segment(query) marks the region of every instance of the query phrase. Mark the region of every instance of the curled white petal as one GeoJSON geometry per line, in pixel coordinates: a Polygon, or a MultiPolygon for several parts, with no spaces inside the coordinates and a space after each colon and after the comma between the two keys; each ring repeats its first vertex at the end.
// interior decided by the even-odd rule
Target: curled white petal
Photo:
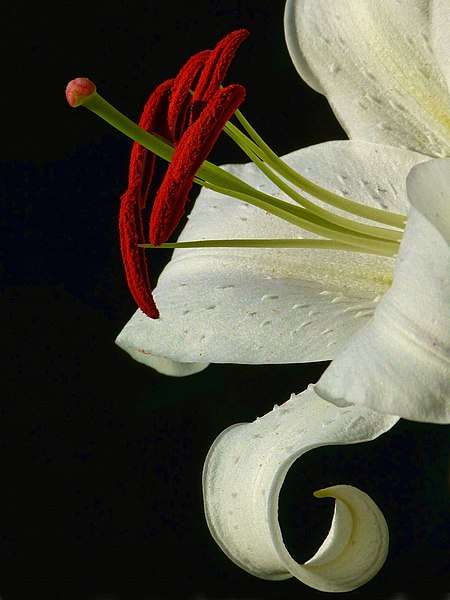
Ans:
{"type": "Polygon", "coordinates": [[[414,167],[406,182],[412,205],[394,273],[394,283],[378,305],[373,318],[352,339],[347,347],[333,362],[314,388],[321,397],[338,405],[361,404],[373,409],[419,421],[442,423],[450,423],[450,165],[450,161],[442,159],[430,161],[414,167]]]}
{"type": "MultiPolygon", "coordinates": [[[[444,64],[449,55],[446,33],[441,39],[439,61],[432,52],[430,19],[433,1],[429,0],[409,0],[405,2],[386,0],[287,0],[285,18],[286,38],[291,57],[298,71],[308,84],[326,96],[338,119],[351,138],[411,148],[431,156],[448,156],[450,152],[450,97],[445,80],[438,63],[444,64]]],[[[439,34],[443,34],[448,21],[435,17],[435,28],[439,34]]],[[[448,8],[447,0],[438,0],[443,8],[448,8]]]]}
{"type": "MultiPolygon", "coordinates": [[[[144,352],[182,363],[291,363],[332,359],[348,340],[372,315],[377,301],[391,283],[393,259],[331,250],[208,248],[177,250],[159,280],[154,294],[162,317],[156,321],[148,318],[138,310],[117,338],[117,343],[135,357],[144,352]]],[[[360,142],[339,141],[327,143],[296,151],[283,158],[287,163],[327,189],[349,196],[367,205],[407,213],[405,178],[411,167],[425,157],[412,152],[360,142]]],[[[180,240],[238,238],[294,238],[313,236],[246,203],[203,189],[199,195],[180,240]]],[[[253,164],[231,165],[226,168],[252,185],[276,196],[281,196],[280,192],[253,164]]]]}
{"type": "Polygon", "coordinates": [[[203,481],[205,511],[209,527],[216,541],[231,560],[250,573],[265,579],[283,579],[294,576],[309,586],[322,591],[349,591],[364,584],[376,574],[384,562],[388,548],[388,530],[383,515],[375,503],[367,494],[351,486],[339,485],[317,492],[318,497],[330,496],[336,499],[335,510],[330,532],[315,556],[303,565],[297,563],[285,548],[278,520],[278,497],[286,474],[293,462],[306,452],[316,447],[331,444],[348,444],[371,440],[388,430],[397,422],[398,418],[355,407],[340,409],[320,399],[311,388],[252,423],[234,426],[221,434],[212,446],[205,463],[203,481]]]}

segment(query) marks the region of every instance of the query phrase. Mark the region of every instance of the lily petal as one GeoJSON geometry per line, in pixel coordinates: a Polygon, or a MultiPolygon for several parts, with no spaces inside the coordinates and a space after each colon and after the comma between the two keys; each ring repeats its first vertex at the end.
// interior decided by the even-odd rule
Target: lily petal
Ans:
{"type": "Polygon", "coordinates": [[[210,530],[216,541],[229,558],[246,571],[261,578],[279,580],[295,576],[304,583],[320,591],[339,592],[349,591],[364,584],[376,574],[384,562],[388,548],[388,529],[381,511],[370,497],[355,487],[338,485],[316,493],[318,497],[334,497],[336,501],[332,525],[328,536],[313,558],[301,566],[292,558],[284,544],[278,520],[278,497],[287,472],[296,459],[313,448],[334,444],[351,444],[374,439],[391,428],[399,419],[357,407],[340,409],[320,399],[311,388],[250,424],[240,424],[226,430],[215,441],[206,459],[203,478],[205,512],[210,530]]]}
{"type": "Polygon", "coordinates": [[[288,0],[285,12],[285,28],[287,44],[293,61],[298,71],[308,84],[327,97],[339,121],[351,138],[406,147],[434,156],[446,156],[450,154],[450,95],[430,43],[430,28],[431,0],[409,0],[405,2],[382,0],[288,0]]]}
{"type": "Polygon", "coordinates": [[[450,5],[447,0],[433,0],[432,4],[431,21],[431,37],[433,52],[447,83],[447,86],[450,90],[450,5]]]}
{"type": "Polygon", "coordinates": [[[142,349],[129,349],[128,352],[136,361],[151,367],[158,372],[167,376],[182,377],[198,373],[204,370],[210,363],[186,363],[174,361],[166,357],[154,355],[142,349]]]}
{"type": "MultiPolygon", "coordinates": [[[[134,355],[144,352],[185,363],[289,363],[332,359],[372,314],[379,298],[390,285],[394,260],[388,258],[330,250],[208,248],[176,250],[171,261],[162,274],[154,293],[160,312],[160,319],[154,322],[138,310],[117,338],[118,345],[134,355]]],[[[284,157],[287,163],[328,189],[345,194],[368,205],[406,212],[405,178],[411,167],[425,157],[408,151],[360,142],[339,141],[322,144],[294,152],[284,157]]],[[[293,238],[313,236],[248,204],[202,189],[180,240],[214,238],[293,238]]],[[[280,191],[252,164],[227,166],[227,170],[269,193],[280,196],[280,191]]]]}
{"type": "Polygon", "coordinates": [[[351,341],[347,348],[335,360],[314,388],[321,397],[338,405],[361,404],[379,411],[418,421],[441,423],[450,423],[450,206],[449,201],[450,179],[450,160],[433,160],[412,169],[407,181],[408,194],[412,205],[394,274],[393,285],[378,305],[373,318],[351,341]]]}

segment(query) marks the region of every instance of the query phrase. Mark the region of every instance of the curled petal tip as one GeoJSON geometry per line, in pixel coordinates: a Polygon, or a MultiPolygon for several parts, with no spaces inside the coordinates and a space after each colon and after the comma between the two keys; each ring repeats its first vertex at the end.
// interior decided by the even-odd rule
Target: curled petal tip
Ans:
{"type": "Polygon", "coordinates": [[[65,92],[68,104],[72,107],[77,107],[83,104],[86,100],[89,97],[96,92],[96,86],[90,79],[83,77],[79,77],[72,80],[67,84],[65,92]]]}
{"type": "Polygon", "coordinates": [[[228,557],[249,573],[264,579],[280,580],[293,576],[312,588],[325,592],[348,592],[366,583],[379,571],[387,555],[389,540],[387,524],[380,509],[368,495],[353,486],[337,485],[316,491],[315,497],[335,497],[334,515],[328,535],[315,555],[304,564],[299,564],[285,547],[278,517],[278,497],[287,472],[292,464],[303,454],[316,447],[332,444],[349,444],[373,439],[391,428],[394,424],[390,418],[368,410],[351,407],[344,411],[320,399],[311,388],[298,396],[294,396],[283,405],[283,411],[272,411],[253,423],[237,425],[228,429],[217,438],[206,459],[203,476],[203,488],[206,519],[212,535],[228,557]]]}
{"type": "Polygon", "coordinates": [[[327,489],[321,489],[313,492],[313,496],[316,498],[318,498],[331,497],[331,496],[327,489]]]}

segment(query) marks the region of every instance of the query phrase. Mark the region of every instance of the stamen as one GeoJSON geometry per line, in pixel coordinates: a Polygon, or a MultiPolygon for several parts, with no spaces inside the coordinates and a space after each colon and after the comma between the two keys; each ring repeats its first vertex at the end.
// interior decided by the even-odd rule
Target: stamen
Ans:
{"type": "Polygon", "coordinates": [[[179,72],[174,81],[171,92],[171,98],[168,109],[167,116],[167,120],[172,139],[177,143],[187,126],[189,109],[192,103],[191,89],[195,86],[196,81],[207,60],[211,53],[208,49],[196,54],[189,59],[179,72]]]}
{"type": "MultiPolygon", "coordinates": [[[[139,207],[144,210],[148,197],[149,189],[152,181],[156,156],[140,144],[134,141],[130,158],[128,188],[127,192],[138,196],[139,207]]],[[[152,92],[145,105],[139,121],[139,126],[146,131],[162,135],[167,135],[167,125],[166,114],[168,101],[173,79],[171,79],[162,83],[152,92]]]]}
{"type": "Polygon", "coordinates": [[[257,145],[262,153],[264,161],[277,171],[286,179],[307,193],[318,198],[325,203],[329,204],[347,212],[404,230],[406,217],[404,215],[386,210],[368,206],[339,195],[324,188],[307,179],[284,162],[277,155],[267,143],[263,139],[239,110],[237,110],[235,115],[250,137],[257,145]]]}
{"type": "MultiPolygon", "coordinates": [[[[146,254],[138,245],[145,240],[142,216],[142,212],[145,208],[154,169],[155,155],[139,144],[135,142],[132,148],[130,162],[128,188],[121,198],[121,204],[119,214],[119,230],[121,251],[127,283],[133,297],[140,309],[151,318],[158,318],[159,312],[153,299],[146,254]]],[[[139,123],[140,127],[147,131],[167,133],[166,113],[169,94],[173,80],[169,80],[159,85],[150,96],[145,105],[139,123]]]]}
{"type": "Polygon", "coordinates": [[[136,302],[149,317],[156,318],[159,313],[153,299],[144,248],[159,246],[168,248],[195,247],[222,247],[324,248],[390,256],[396,256],[402,232],[357,222],[325,209],[299,194],[286,181],[312,196],[343,210],[401,229],[404,223],[404,216],[365,206],[322,188],[299,174],[279,158],[237,109],[245,96],[245,89],[235,84],[222,89],[221,85],[236,51],[249,34],[243,29],[231,33],[219,42],[214,49],[197,53],[184,66],[175,79],[158,86],[146,104],[138,126],[98,95],[94,84],[86,78],[78,78],[68,84],[66,94],[70,106],[84,105],[134,141],[131,155],[128,188],[122,197],[119,219],[121,248],[128,285],[136,302]],[[190,190],[194,182],[224,195],[244,201],[315,234],[324,239],[254,240],[206,240],[166,243],[184,213],[190,190]],[[232,138],[278,188],[292,198],[297,204],[264,193],[206,159],[224,126],[232,138]],[[150,218],[150,244],[145,244],[143,214],[153,176],[155,155],[170,163],[154,202],[150,218]],[[235,113],[248,135],[227,121],[235,113]]]}
{"type": "Polygon", "coordinates": [[[220,247],[233,248],[308,248],[316,250],[321,249],[328,249],[360,253],[377,254],[379,253],[373,250],[349,245],[338,241],[321,239],[285,239],[281,238],[269,239],[252,238],[248,239],[224,239],[202,240],[191,240],[163,243],[157,246],[150,244],[140,244],[140,248],[153,249],[200,248],[220,248],[220,247]]]}
{"type": "MultiPolygon", "coordinates": [[[[185,65],[174,80],[168,80],[156,88],[146,103],[138,126],[123,115],[96,93],[95,85],[87,78],[78,78],[68,83],[66,95],[69,104],[75,107],[83,104],[134,140],[131,153],[127,191],[122,195],[119,216],[120,243],[127,283],[134,298],[141,310],[151,318],[157,318],[159,314],[153,299],[145,250],[139,245],[144,242],[143,216],[154,172],[155,154],[171,162],[156,197],[151,218],[151,242],[166,241],[183,215],[188,193],[196,176],[225,124],[246,96],[243,86],[233,85],[222,90],[218,90],[238,46],[249,33],[242,30],[232,33],[221,41],[212,52],[208,50],[195,54],[185,65]],[[193,101],[191,89],[196,89],[198,80],[202,83],[195,116],[191,109],[193,101]],[[167,140],[180,141],[175,151],[167,140]],[[188,119],[190,124],[186,130],[188,119]]],[[[220,170],[211,164],[204,169],[215,172],[218,180],[223,181],[220,170]]],[[[239,186],[246,187],[242,181],[239,186]]]]}
{"type": "Polygon", "coordinates": [[[139,245],[144,238],[142,219],[140,209],[136,200],[136,196],[125,192],[121,199],[121,203],[119,215],[119,226],[121,250],[126,277],[129,289],[135,301],[141,310],[149,317],[154,319],[159,317],[159,312],[153,299],[146,258],[146,254],[139,245]]]}
{"type": "MultiPolygon", "coordinates": [[[[230,196],[244,201],[311,232],[357,246],[367,245],[362,237],[354,236],[350,243],[349,238],[343,239],[342,235],[335,235],[343,229],[323,221],[320,230],[315,227],[311,226],[311,220],[316,217],[303,209],[252,187],[247,183],[231,173],[205,160],[198,170],[193,180],[203,186],[224,195],[224,199],[230,196]],[[304,215],[301,219],[294,215],[298,214],[304,215]]],[[[92,111],[121,132],[139,143],[165,160],[171,161],[174,151],[173,147],[162,138],[146,132],[114,107],[96,92],[83,105],[92,111]]],[[[379,249],[379,254],[385,256],[394,256],[398,251],[398,243],[372,240],[369,247],[375,250],[379,249]]]]}
{"type": "Polygon", "coordinates": [[[177,146],[171,162],[156,197],[152,210],[150,221],[150,239],[153,244],[157,245],[167,240],[173,232],[183,215],[189,192],[193,184],[193,180],[198,170],[207,157],[220,134],[225,124],[245,97],[245,90],[241,85],[233,84],[216,91],[196,121],[186,130],[177,146]]]}
{"type": "Polygon", "coordinates": [[[231,123],[227,123],[225,130],[233,141],[239,146],[267,177],[270,180],[280,189],[297,203],[308,211],[316,215],[324,220],[344,228],[350,231],[367,236],[399,242],[403,234],[400,231],[366,224],[341,216],[334,212],[322,208],[301,195],[273,172],[271,167],[267,166],[266,162],[259,155],[265,156],[259,147],[250,140],[236,127],[231,123]]]}
{"type": "Polygon", "coordinates": [[[268,195],[256,193],[253,195],[233,189],[227,189],[208,182],[203,182],[204,187],[222,194],[226,197],[230,196],[264,210],[304,230],[359,248],[363,248],[368,251],[383,256],[395,256],[398,252],[399,244],[394,242],[372,238],[365,236],[353,235],[342,227],[336,226],[330,227],[330,224],[302,208],[268,195]]]}
{"type": "Polygon", "coordinates": [[[195,89],[192,101],[192,120],[195,120],[205,104],[210,100],[213,95],[221,85],[227,73],[231,63],[239,47],[242,43],[249,35],[249,31],[245,29],[241,29],[231,32],[221,40],[220,40],[210,55],[205,65],[195,89]]]}

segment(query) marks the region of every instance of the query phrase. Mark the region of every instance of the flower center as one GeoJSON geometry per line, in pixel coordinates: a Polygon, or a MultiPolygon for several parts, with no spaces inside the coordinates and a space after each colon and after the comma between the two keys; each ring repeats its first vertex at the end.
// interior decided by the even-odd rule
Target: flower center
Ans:
{"type": "MultiPolygon", "coordinates": [[[[301,229],[323,236],[323,240],[267,240],[267,247],[302,247],[306,245],[319,248],[334,248],[351,251],[372,253],[384,256],[393,256],[397,254],[405,222],[404,215],[377,208],[367,206],[323,188],[309,180],[282,161],[257,133],[240,111],[236,110],[235,115],[246,130],[248,135],[230,122],[226,123],[224,130],[271,181],[284,193],[294,200],[296,204],[272,196],[257,189],[230,173],[206,160],[198,167],[193,180],[201,186],[249,203],[293,224],[301,229]],[[316,204],[299,193],[297,189],[343,211],[390,226],[390,228],[365,224],[350,218],[341,216],[316,204]],[[284,181],[286,180],[295,185],[296,189],[284,181]]],[[[174,145],[160,136],[145,131],[121,113],[97,93],[93,92],[78,102],[102,118],[122,133],[169,163],[174,155],[174,145]]],[[[264,247],[264,240],[203,240],[190,242],[145,244],[144,247],[173,247],[227,246],[264,247]]],[[[200,126],[195,134],[200,136],[203,130],[200,126]]],[[[193,138],[191,149],[195,146],[193,138]]]]}
{"type": "Polygon", "coordinates": [[[237,48],[248,35],[247,30],[239,30],[229,34],[212,49],[197,53],[184,66],[176,77],[159,85],[148,100],[138,126],[98,94],[94,84],[86,78],[78,78],[68,84],[66,94],[69,104],[74,107],[83,105],[135,142],[131,157],[128,189],[122,198],[119,222],[122,254],[129,288],[140,308],[150,317],[158,318],[158,311],[152,297],[146,259],[146,248],[209,247],[299,248],[331,249],[391,256],[397,255],[405,223],[404,215],[364,205],[321,187],[293,169],[279,158],[238,109],[245,96],[245,88],[235,84],[222,87],[222,82],[237,48]],[[225,198],[235,198],[257,207],[306,231],[318,235],[321,239],[303,239],[300,230],[298,239],[247,239],[168,241],[184,213],[193,182],[221,194],[225,198]],[[285,200],[256,189],[243,180],[208,161],[207,157],[222,130],[233,140],[259,169],[290,200],[285,200]],[[148,244],[143,230],[143,213],[151,183],[155,156],[170,163],[152,206],[148,244]],[[343,216],[319,205],[304,194],[347,213],[351,216],[343,216]],[[378,224],[362,223],[353,216],[362,217],[378,224]],[[240,127],[229,121],[234,114],[240,127]]]}

